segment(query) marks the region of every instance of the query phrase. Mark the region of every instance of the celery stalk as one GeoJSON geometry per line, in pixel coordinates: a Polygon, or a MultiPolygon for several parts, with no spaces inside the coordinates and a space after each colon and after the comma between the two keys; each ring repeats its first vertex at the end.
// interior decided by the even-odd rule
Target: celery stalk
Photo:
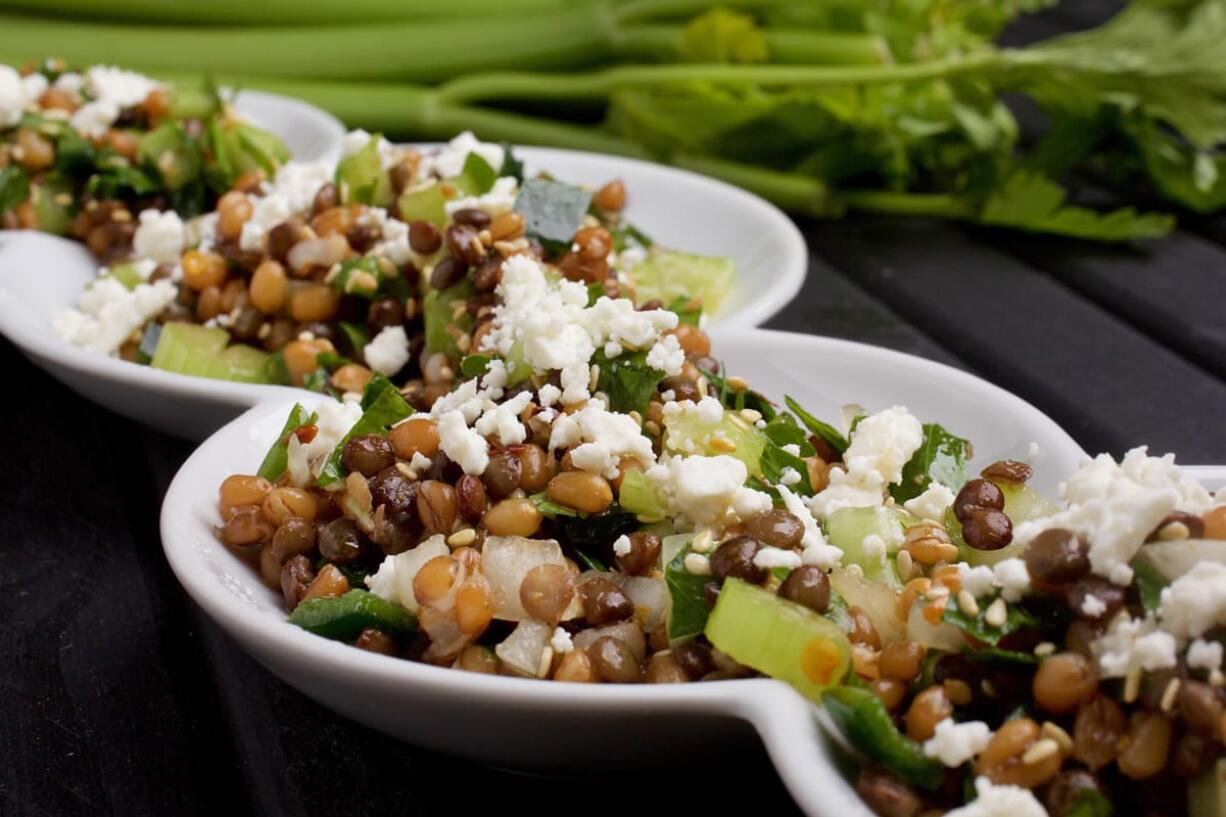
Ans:
{"type": "Polygon", "coordinates": [[[655,488],[641,470],[631,469],[624,473],[619,491],[619,504],[622,510],[636,514],[641,522],[654,522],[664,519],[667,514],[667,508],[655,488]]]}
{"type": "Polygon", "coordinates": [[[832,622],[809,608],[786,600],[765,589],[730,577],[724,583],[717,602],[708,619],[705,634],[714,646],[743,664],[778,679],[786,681],[807,697],[816,700],[827,690],[839,684],[847,672],[850,662],[850,646],[844,633],[832,622]]]}

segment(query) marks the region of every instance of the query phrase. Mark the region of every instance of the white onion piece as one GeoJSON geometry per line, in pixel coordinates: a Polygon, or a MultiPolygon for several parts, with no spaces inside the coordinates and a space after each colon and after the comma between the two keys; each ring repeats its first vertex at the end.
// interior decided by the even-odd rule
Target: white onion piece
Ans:
{"type": "MultiPolygon", "coordinates": [[[[520,587],[527,573],[540,565],[553,564],[565,567],[566,561],[559,544],[553,540],[530,539],[516,536],[491,536],[486,539],[482,549],[482,571],[489,583],[493,602],[493,618],[510,621],[519,621],[528,617],[520,601],[520,587]]],[[[572,612],[568,607],[567,614],[572,612]]]]}
{"type": "Polygon", "coordinates": [[[646,641],[642,628],[636,623],[632,621],[624,621],[581,631],[573,637],[573,644],[576,649],[586,650],[591,644],[601,637],[610,636],[621,640],[628,646],[639,662],[643,662],[646,652],[646,641]]]}
{"type": "Polygon", "coordinates": [[[622,588],[635,607],[635,616],[642,624],[644,631],[653,632],[664,622],[670,597],[664,580],[638,576],[624,577],[622,588]]]}
{"type": "Polygon", "coordinates": [[[396,555],[385,557],[377,572],[367,577],[366,582],[371,591],[387,600],[395,602],[416,614],[420,608],[413,590],[413,581],[420,568],[429,560],[441,555],[448,555],[450,551],[442,535],[434,535],[412,549],[396,555]]]}
{"type": "Polygon", "coordinates": [[[495,647],[495,652],[504,665],[522,675],[541,678],[542,658],[551,638],[554,627],[531,619],[523,619],[506,639],[495,647]]]}
{"type": "Polygon", "coordinates": [[[961,630],[946,621],[934,626],[923,616],[923,604],[914,604],[911,609],[907,624],[907,638],[929,649],[936,649],[946,651],[960,651],[966,647],[966,642],[961,630]]]}
{"type": "Polygon", "coordinates": [[[842,568],[836,568],[830,575],[831,584],[843,597],[848,605],[860,608],[867,616],[874,626],[884,644],[901,639],[905,634],[905,625],[898,613],[897,594],[895,590],[883,582],[866,580],[862,574],[842,568]]]}
{"type": "Polygon", "coordinates": [[[352,251],[345,237],[336,232],[327,236],[299,241],[292,246],[287,255],[287,261],[294,271],[301,272],[313,267],[329,268],[345,259],[352,251]]]}
{"type": "Polygon", "coordinates": [[[1168,581],[1173,581],[1190,571],[1194,565],[1200,562],[1214,562],[1226,564],[1226,540],[1196,539],[1163,541],[1145,545],[1141,550],[1139,555],[1162,574],[1168,581]]]}

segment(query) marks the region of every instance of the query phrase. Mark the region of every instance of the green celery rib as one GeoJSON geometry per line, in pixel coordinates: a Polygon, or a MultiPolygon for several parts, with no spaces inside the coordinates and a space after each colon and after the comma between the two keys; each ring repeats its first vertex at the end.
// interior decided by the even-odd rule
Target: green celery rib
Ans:
{"type": "Polygon", "coordinates": [[[795,0],[629,0],[614,9],[615,16],[623,22],[692,17],[718,7],[748,11],[773,8],[795,2],[795,0]]]}
{"type": "Polygon", "coordinates": [[[278,29],[274,38],[261,28],[207,28],[104,25],[73,22],[50,22],[0,14],[0,53],[21,61],[56,55],[77,66],[98,63],[120,64],[149,72],[171,70],[309,78],[394,79],[429,83],[477,70],[517,66],[541,70],[589,65],[607,54],[610,24],[601,7],[585,4],[566,14],[521,15],[505,19],[405,22],[278,29]]]}
{"type": "MultiPolygon", "coordinates": [[[[809,30],[785,31],[768,29],[764,31],[770,62],[778,64],[852,65],[876,65],[892,61],[888,46],[882,38],[867,34],[809,30]]],[[[672,60],[677,58],[677,48],[684,26],[652,24],[623,26],[613,33],[613,47],[621,58],[629,60],[672,60]]]]}
{"type": "Polygon", "coordinates": [[[467,19],[489,16],[507,16],[544,11],[563,11],[574,7],[571,0],[398,0],[347,0],[343,3],[328,0],[148,0],[0,0],[0,9],[81,19],[154,23],[187,23],[229,25],[254,24],[290,26],[323,23],[384,22],[392,20],[423,20],[449,17],[467,19]]]}

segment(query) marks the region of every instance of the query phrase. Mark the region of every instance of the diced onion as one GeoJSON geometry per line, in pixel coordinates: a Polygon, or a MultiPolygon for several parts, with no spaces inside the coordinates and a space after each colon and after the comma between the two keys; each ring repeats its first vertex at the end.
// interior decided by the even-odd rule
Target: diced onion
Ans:
{"type": "Polygon", "coordinates": [[[538,676],[542,661],[542,657],[553,633],[553,627],[538,621],[524,618],[506,639],[495,647],[495,653],[505,665],[520,674],[534,677],[538,676]]]}

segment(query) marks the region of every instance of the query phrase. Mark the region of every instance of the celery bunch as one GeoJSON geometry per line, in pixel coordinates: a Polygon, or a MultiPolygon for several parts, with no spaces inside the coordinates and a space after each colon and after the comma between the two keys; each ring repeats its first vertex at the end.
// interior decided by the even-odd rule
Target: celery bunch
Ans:
{"type": "MultiPolygon", "coordinates": [[[[1173,216],[1124,207],[1106,213],[1069,203],[1073,181],[1088,178],[1128,195],[1141,190],[1172,208],[1209,212],[1226,205],[1226,160],[1217,150],[1226,133],[1226,0],[1135,0],[1101,27],[1020,48],[998,48],[994,40],[1015,16],[1053,4],[1053,0],[574,0],[406,2],[384,12],[381,4],[328,2],[201,5],[118,0],[102,8],[76,0],[52,0],[49,6],[74,19],[53,21],[0,13],[0,59],[13,62],[54,54],[75,62],[118,61],[169,78],[197,76],[203,66],[224,83],[294,94],[330,110],[350,124],[407,138],[432,139],[470,128],[486,139],[563,146],[653,158],[704,172],[747,187],[796,212],[827,218],[850,210],[922,215],[1109,241],[1156,238],[1171,230],[1173,216]],[[1022,142],[1006,94],[1027,96],[1045,112],[1050,124],[1037,141],[1022,142]]],[[[0,8],[29,10],[32,0],[0,0],[0,8]]]]}

